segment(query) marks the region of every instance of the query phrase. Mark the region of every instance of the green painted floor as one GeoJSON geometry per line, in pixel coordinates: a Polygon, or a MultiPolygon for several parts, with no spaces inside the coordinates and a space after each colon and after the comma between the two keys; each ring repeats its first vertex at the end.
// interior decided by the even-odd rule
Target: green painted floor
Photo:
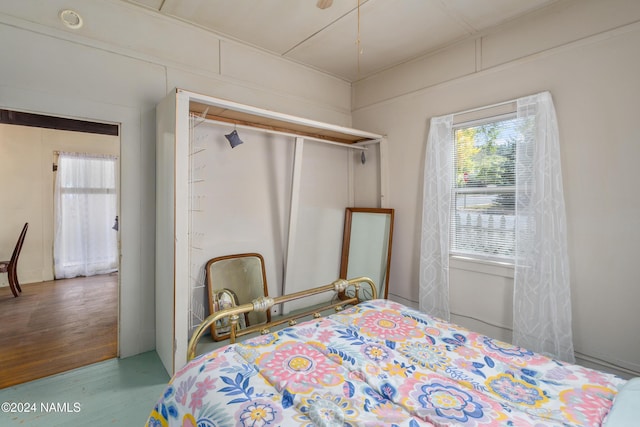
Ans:
{"type": "Polygon", "coordinates": [[[0,390],[0,426],[63,426],[68,427],[83,426],[143,426],[148,416],[169,379],[169,377],[155,351],[123,359],[114,359],[74,370],[61,374],[0,390]],[[14,410],[21,412],[6,412],[14,410]]]}

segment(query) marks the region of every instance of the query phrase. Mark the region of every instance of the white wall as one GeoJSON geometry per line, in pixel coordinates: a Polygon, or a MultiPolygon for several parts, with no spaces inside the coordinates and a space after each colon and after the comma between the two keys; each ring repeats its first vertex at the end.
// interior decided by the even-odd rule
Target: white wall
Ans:
{"type": "Polygon", "coordinates": [[[346,126],[350,125],[350,87],[345,82],[301,66],[217,37],[210,33],[123,2],[74,0],[0,2],[0,40],[0,107],[121,124],[121,245],[120,356],[127,356],[153,349],[155,344],[154,289],[155,183],[155,106],[172,88],[177,87],[287,113],[346,126]],[[64,28],[58,18],[58,10],[71,7],[83,15],[85,25],[76,32],[64,28]]]}
{"type": "MultiPolygon", "coordinates": [[[[579,360],[586,363],[595,359],[640,373],[640,341],[636,329],[640,319],[637,303],[640,299],[640,282],[636,258],[640,237],[640,201],[636,196],[636,168],[640,150],[637,135],[640,63],[640,2],[633,0],[575,0],[560,2],[550,10],[537,12],[523,20],[390,70],[354,85],[354,126],[374,132],[386,133],[389,139],[390,167],[390,207],[396,208],[390,291],[398,299],[411,304],[418,300],[418,272],[423,171],[428,122],[431,117],[465,110],[548,90],[552,93],[558,116],[569,236],[574,341],[579,360]]],[[[451,307],[454,321],[504,339],[510,339],[512,283],[508,269],[457,262],[451,270],[451,307]]]]}
{"type": "MultiPolygon", "coordinates": [[[[284,293],[292,293],[330,283],[339,277],[345,208],[350,204],[350,195],[349,164],[352,160],[351,151],[343,147],[308,140],[304,142],[298,200],[297,220],[289,253],[286,281],[284,293]]],[[[304,304],[326,302],[331,296],[321,295],[305,301],[295,301],[285,304],[283,310],[287,312],[301,308],[304,304]]]]}
{"type": "Polygon", "coordinates": [[[238,130],[244,143],[232,149],[225,137],[233,128],[201,122],[192,132],[192,151],[198,150],[191,157],[193,210],[190,214],[192,247],[189,255],[192,266],[191,276],[202,288],[194,290],[193,298],[209,314],[204,267],[209,259],[227,255],[254,252],[260,253],[264,257],[269,296],[281,295],[289,207],[294,145],[291,137],[267,134],[249,129],[238,130]]]}
{"type": "MultiPolygon", "coordinates": [[[[119,155],[119,137],[113,136],[30,127],[0,124],[0,182],[7,184],[0,207],[0,247],[3,251],[0,257],[9,259],[19,233],[25,222],[29,222],[29,227],[18,265],[18,276],[21,284],[53,280],[53,246],[54,174],[52,170],[55,151],[106,154],[119,155]]],[[[0,277],[0,286],[8,286],[7,275],[0,277]]]]}

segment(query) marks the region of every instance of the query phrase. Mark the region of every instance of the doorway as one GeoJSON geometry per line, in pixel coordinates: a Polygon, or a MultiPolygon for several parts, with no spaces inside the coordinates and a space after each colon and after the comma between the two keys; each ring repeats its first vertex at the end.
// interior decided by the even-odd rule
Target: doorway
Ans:
{"type": "MultiPolygon", "coordinates": [[[[103,281],[101,292],[110,289],[113,304],[109,304],[107,316],[113,321],[103,322],[102,334],[112,343],[107,357],[104,353],[96,359],[75,356],[75,366],[63,367],[60,372],[101,360],[118,356],[118,311],[119,275],[115,273],[100,275],[75,294],[71,290],[71,282],[84,279],[54,280],[53,244],[54,238],[54,198],[53,159],[56,152],[76,152],[119,157],[120,149],[120,138],[119,125],[93,122],[5,110],[0,110],[0,179],[11,192],[5,192],[0,210],[0,258],[5,257],[15,243],[15,228],[29,221],[29,228],[18,264],[18,275],[23,293],[14,299],[7,285],[6,275],[0,275],[0,311],[8,311],[26,303],[39,300],[38,293],[54,289],[53,285],[67,285],[59,294],[47,298],[49,308],[62,307],[62,301],[55,299],[69,297],[71,302],[82,293],[98,295],[94,284],[103,281]]],[[[20,335],[46,327],[46,323],[22,316],[3,323],[7,325],[16,324],[20,333],[10,339],[18,339],[20,335]]],[[[68,337],[81,336],[81,329],[92,328],[87,322],[66,322],[56,330],[47,330],[48,334],[68,337]]],[[[83,349],[83,342],[71,340],[65,344],[64,353],[74,354],[87,353],[83,349]]],[[[46,359],[46,350],[35,344],[33,351],[46,359]]],[[[67,317],[75,316],[73,304],[66,306],[67,317]]],[[[114,219],[108,229],[119,240],[119,232],[111,229],[114,219]]],[[[116,200],[119,200],[119,183],[116,179],[116,200]]],[[[11,375],[20,376],[20,372],[13,371],[11,375]]],[[[118,269],[120,256],[116,255],[118,269]]],[[[11,346],[11,342],[2,344],[11,346]]]]}

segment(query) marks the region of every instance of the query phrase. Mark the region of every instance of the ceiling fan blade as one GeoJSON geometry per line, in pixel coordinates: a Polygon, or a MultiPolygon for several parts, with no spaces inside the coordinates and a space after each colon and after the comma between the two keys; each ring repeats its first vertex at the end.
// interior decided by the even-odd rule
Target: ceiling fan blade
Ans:
{"type": "Polygon", "coordinates": [[[318,0],[316,6],[321,9],[325,9],[331,6],[333,2],[333,0],[318,0]]]}

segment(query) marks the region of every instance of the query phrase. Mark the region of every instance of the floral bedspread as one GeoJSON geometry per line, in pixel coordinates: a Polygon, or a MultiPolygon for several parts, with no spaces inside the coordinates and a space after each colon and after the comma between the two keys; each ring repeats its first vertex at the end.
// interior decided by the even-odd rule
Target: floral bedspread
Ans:
{"type": "Polygon", "coordinates": [[[313,320],[273,333],[228,346],[194,359],[173,377],[150,416],[147,426],[217,427],[228,426],[458,426],[599,426],[609,411],[617,391],[626,381],[616,376],[554,360],[467,330],[387,300],[372,300],[325,318],[313,320]]]}

